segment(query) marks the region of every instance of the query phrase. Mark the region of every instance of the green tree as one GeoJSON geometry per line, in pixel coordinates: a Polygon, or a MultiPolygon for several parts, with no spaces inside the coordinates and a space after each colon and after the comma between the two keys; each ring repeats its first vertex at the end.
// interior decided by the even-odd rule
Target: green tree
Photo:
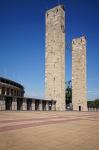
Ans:
{"type": "Polygon", "coordinates": [[[94,101],[96,108],[99,108],[99,99],[97,99],[94,101]]]}
{"type": "Polygon", "coordinates": [[[87,101],[87,106],[90,108],[95,107],[95,102],[93,101],[87,101]]]}
{"type": "Polygon", "coordinates": [[[71,103],[72,103],[72,84],[71,80],[69,81],[67,81],[66,84],[65,96],[66,104],[67,105],[71,103]]]}
{"type": "Polygon", "coordinates": [[[91,107],[95,108],[99,108],[99,99],[95,99],[97,100],[89,101],[87,102],[87,106],[91,108],[91,107]]]}

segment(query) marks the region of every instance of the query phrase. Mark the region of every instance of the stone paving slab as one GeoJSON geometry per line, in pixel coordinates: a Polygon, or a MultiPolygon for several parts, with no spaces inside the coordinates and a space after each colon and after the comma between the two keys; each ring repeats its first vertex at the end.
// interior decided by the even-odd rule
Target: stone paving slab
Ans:
{"type": "Polygon", "coordinates": [[[99,150],[99,112],[0,112],[0,150],[99,150]]]}

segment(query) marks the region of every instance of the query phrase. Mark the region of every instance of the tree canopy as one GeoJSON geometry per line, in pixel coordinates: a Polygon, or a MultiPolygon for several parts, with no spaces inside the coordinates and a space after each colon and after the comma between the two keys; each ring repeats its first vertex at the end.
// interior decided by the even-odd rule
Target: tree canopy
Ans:
{"type": "Polygon", "coordinates": [[[95,99],[97,100],[89,101],[87,103],[88,107],[92,107],[99,108],[99,99],[95,99]]]}
{"type": "Polygon", "coordinates": [[[65,94],[66,104],[68,104],[72,103],[72,84],[71,80],[70,80],[66,82],[66,89],[65,94]]]}

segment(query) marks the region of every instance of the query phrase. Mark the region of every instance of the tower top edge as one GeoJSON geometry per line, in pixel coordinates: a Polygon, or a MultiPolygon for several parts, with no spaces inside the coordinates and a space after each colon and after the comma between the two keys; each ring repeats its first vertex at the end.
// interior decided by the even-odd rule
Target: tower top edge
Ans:
{"type": "Polygon", "coordinates": [[[85,41],[86,43],[86,36],[82,36],[77,38],[72,39],[72,43],[79,41],[78,42],[82,41],[80,42],[85,41]]]}
{"type": "Polygon", "coordinates": [[[64,12],[65,8],[64,5],[58,5],[46,11],[46,13],[48,13],[56,10],[57,9],[62,9],[64,12]]]}

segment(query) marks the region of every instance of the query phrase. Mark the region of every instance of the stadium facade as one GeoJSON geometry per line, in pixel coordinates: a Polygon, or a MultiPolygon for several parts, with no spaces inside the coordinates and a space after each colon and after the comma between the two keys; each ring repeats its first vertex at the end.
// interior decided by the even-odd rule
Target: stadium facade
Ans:
{"type": "Polygon", "coordinates": [[[33,111],[37,110],[38,111],[42,111],[55,110],[55,108],[56,102],[53,100],[38,99],[34,98],[24,97],[24,92],[25,94],[24,87],[22,85],[14,81],[1,77],[0,78],[0,110],[4,110],[15,111],[19,110],[24,111],[22,110],[27,111],[25,110],[33,111]]]}

